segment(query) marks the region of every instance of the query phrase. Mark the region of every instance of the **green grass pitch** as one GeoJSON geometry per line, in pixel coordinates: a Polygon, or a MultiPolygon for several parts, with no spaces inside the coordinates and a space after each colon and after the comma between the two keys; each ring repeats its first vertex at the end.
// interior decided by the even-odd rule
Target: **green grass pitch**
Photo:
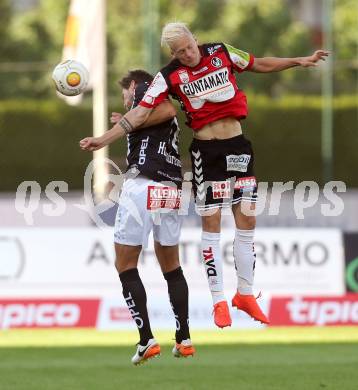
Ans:
{"type": "Polygon", "coordinates": [[[172,340],[173,335],[169,332],[156,332],[155,336],[162,346],[162,356],[136,368],[130,364],[130,359],[135,350],[136,332],[99,332],[92,330],[13,330],[0,332],[0,390],[105,390],[109,389],[124,390],[138,389],[183,390],[191,389],[220,390],[232,389],[241,390],[356,390],[358,386],[358,327],[348,327],[336,328],[327,328],[273,328],[262,330],[227,330],[192,332],[192,338],[197,349],[196,357],[187,359],[176,359],[171,356],[172,340]]]}

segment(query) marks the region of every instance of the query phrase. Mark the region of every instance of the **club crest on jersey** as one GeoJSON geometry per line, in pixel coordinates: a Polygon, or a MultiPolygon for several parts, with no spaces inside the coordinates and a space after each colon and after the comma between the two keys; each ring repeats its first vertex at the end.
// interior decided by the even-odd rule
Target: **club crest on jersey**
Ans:
{"type": "Polygon", "coordinates": [[[185,70],[180,70],[179,73],[179,77],[182,83],[189,83],[189,75],[187,71],[185,70]]]}
{"type": "Polygon", "coordinates": [[[217,57],[213,57],[211,61],[211,63],[214,67],[218,68],[222,66],[222,61],[221,59],[217,57]]]}
{"type": "Polygon", "coordinates": [[[144,97],[144,101],[148,104],[153,104],[154,102],[154,97],[149,95],[145,95],[144,97]]]}

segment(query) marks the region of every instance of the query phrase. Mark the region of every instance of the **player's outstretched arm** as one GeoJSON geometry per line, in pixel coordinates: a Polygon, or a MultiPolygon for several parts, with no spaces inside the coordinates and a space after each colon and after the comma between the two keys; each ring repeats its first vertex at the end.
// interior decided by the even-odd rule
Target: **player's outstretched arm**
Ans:
{"type": "Polygon", "coordinates": [[[164,100],[164,101],[154,108],[145,122],[141,125],[137,127],[139,129],[151,126],[154,126],[162,123],[172,119],[176,116],[177,113],[175,108],[173,104],[168,100],[164,100]]]}
{"type": "MultiPolygon", "coordinates": [[[[176,116],[177,112],[173,104],[169,100],[165,100],[156,107],[153,110],[150,114],[147,120],[140,126],[137,128],[140,129],[157,125],[172,119],[176,116]]],[[[120,113],[112,112],[110,119],[111,123],[116,124],[124,116],[120,113]]]]}
{"type": "Polygon", "coordinates": [[[152,110],[151,108],[141,107],[143,106],[137,106],[137,107],[128,112],[109,130],[100,137],[87,137],[81,140],[79,144],[82,150],[91,151],[98,150],[110,144],[119,138],[120,138],[140,127],[148,118],[152,110]]]}
{"type": "Polygon", "coordinates": [[[319,61],[321,60],[325,61],[325,59],[330,53],[324,50],[316,50],[311,56],[291,58],[266,57],[260,58],[255,58],[254,63],[251,69],[252,72],[263,73],[277,72],[285,70],[294,67],[299,66],[306,67],[317,66],[319,61]]]}

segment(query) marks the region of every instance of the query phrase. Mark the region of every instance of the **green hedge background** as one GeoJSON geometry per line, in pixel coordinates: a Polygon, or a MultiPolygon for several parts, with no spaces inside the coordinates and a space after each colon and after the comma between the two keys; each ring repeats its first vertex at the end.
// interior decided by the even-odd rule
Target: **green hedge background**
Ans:
{"type": "MultiPolygon", "coordinates": [[[[69,183],[69,190],[83,189],[83,174],[93,154],[82,152],[78,146],[78,140],[92,133],[92,112],[90,106],[71,107],[59,100],[39,101],[0,101],[0,191],[14,191],[23,180],[37,180],[43,189],[51,180],[63,180],[69,183]]],[[[313,180],[321,184],[322,165],[321,160],[321,97],[292,96],[277,100],[262,96],[249,96],[250,115],[243,123],[244,134],[253,142],[256,162],[256,174],[260,181],[293,181],[313,180]]],[[[334,180],[342,180],[350,187],[358,187],[358,101],[356,96],[342,96],[334,99],[334,180]]],[[[192,137],[191,132],[184,124],[184,117],[180,112],[179,117],[181,125],[181,151],[185,169],[189,169],[189,161],[188,148],[192,137]]],[[[123,168],[126,154],[126,140],[120,140],[110,147],[110,157],[123,168]]],[[[116,110],[113,106],[109,111],[116,110]]]]}

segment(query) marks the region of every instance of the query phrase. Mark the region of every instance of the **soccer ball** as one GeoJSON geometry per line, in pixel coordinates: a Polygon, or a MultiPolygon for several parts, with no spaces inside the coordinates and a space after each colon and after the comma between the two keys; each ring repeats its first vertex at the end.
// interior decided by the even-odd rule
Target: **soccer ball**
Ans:
{"type": "Polygon", "coordinates": [[[67,60],[57,65],[54,69],[52,74],[52,78],[55,84],[57,91],[66,96],[75,96],[81,94],[85,89],[88,83],[89,79],[89,73],[85,66],[81,63],[75,60],[67,60]]]}

